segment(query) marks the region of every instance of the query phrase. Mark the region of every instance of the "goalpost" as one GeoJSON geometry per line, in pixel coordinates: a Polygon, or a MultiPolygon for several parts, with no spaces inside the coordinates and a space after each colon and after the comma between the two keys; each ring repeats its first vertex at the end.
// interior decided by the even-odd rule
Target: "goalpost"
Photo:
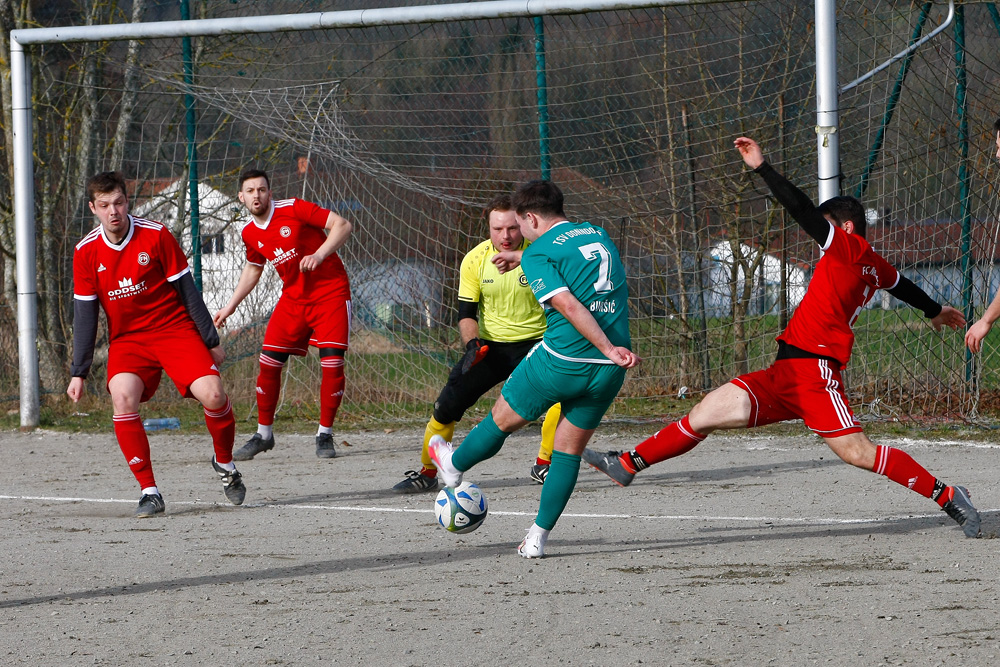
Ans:
{"type": "MultiPolygon", "coordinates": [[[[970,170],[982,192],[971,197],[972,218],[991,219],[991,187],[981,151],[963,162],[946,130],[956,111],[937,97],[959,76],[938,50],[912,47],[917,13],[887,0],[863,1],[865,21],[844,13],[838,30],[835,1],[819,0],[806,12],[798,1],[505,1],[255,17],[236,16],[224,3],[207,3],[219,18],[21,30],[11,32],[20,404],[22,428],[38,426],[40,386],[60,392],[53,377],[66,354],[67,252],[92,222],[79,202],[81,184],[52,178],[120,167],[135,188],[133,212],[167,223],[190,252],[201,246],[205,299],[213,311],[227,297],[241,262],[234,178],[243,167],[259,165],[272,172],[276,196],[300,196],[336,209],[356,225],[355,235],[341,253],[349,272],[358,320],[354,328],[345,412],[361,418],[396,419],[426,411],[457,353],[452,316],[458,260],[486,232],[480,209],[492,194],[547,172],[565,189],[570,216],[594,221],[611,231],[629,266],[634,341],[646,363],[629,378],[617,416],[643,415],[643,400],[703,392],[773,355],[773,339],[803,291],[816,250],[768,203],[763,190],[739,168],[730,140],[743,133],[760,139],[771,160],[820,200],[851,189],[869,153],[898,73],[892,62],[846,92],[838,91],[838,60],[844,79],[855,79],[907,49],[914,62],[870,173],[869,205],[884,254],[938,299],[958,305],[961,263],[972,258],[978,303],[990,294],[994,256],[986,226],[964,254],[934,255],[948,230],[926,242],[913,223],[958,218],[959,165],[970,170]],[[101,77],[46,77],[45,95],[58,83],[86,101],[76,124],[33,118],[28,47],[44,48],[38,57],[93,64],[101,77]],[[191,237],[185,130],[198,140],[197,199],[203,228],[191,237]],[[183,82],[179,37],[198,38],[194,83],[183,82]],[[185,95],[199,108],[193,129],[178,112],[185,95]],[[144,55],[136,62],[126,51],[126,40],[144,55]],[[35,174],[34,151],[46,172],[35,174]],[[127,117],[121,133],[110,125],[127,117]],[[36,236],[36,205],[43,233],[36,236]]],[[[928,333],[912,313],[884,299],[859,324],[857,353],[848,375],[860,414],[975,414],[968,381],[953,360],[961,358],[961,341],[928,333]]],[[[239,310],[224,338],[233,362],[225,373],[236,395],[252,395],[255,353],[277,287],[273,279],[239,310]]],[[[974,135],[987,123],[997,37],[983,20],[968,51],[974,135]]],[[[316,369],[298,362],[288,365],[284,410],[309,412],[316,369]]],[[[939,32],[950,23],[953,5],[924,4],[939,32]]],[[[996,382],[978,368],[976,383],[996,382]]]]}

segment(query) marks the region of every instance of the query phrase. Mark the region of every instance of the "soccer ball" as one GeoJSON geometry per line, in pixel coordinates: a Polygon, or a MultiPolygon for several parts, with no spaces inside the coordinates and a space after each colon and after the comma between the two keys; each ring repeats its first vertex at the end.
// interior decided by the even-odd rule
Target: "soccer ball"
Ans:
{"type": "Polygon", "coordinates": [[[472,483],[464,482],[457,487],[445,487],[439,493],[435,502],[435,512],[437,520],[440,526],[453,533],[467,533],[476,530],[483,522],[487,515],[487,501],[479,487],[472,483]]]}

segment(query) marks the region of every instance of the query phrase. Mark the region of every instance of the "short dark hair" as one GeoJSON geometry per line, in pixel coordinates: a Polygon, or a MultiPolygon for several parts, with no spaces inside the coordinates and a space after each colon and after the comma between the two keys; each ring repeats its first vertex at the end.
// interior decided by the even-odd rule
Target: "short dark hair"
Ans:
{"type": "Polygon", "coordinates": [[[112,193],[116,190],[120,190],[127,199],[126,181],[122,173],[118,171],[108,171],[95,174],[89,178],[86,185],[88,197],[90,202],[94,202],[97,195],[102,194],[112,193]]]}
{"type": "Polygon", "coordinates": [[[503,193],[495,196],[488,202],[486,209],[487,215],[494,211],[506,212],[513,210],[511,194],[503,193]]]}
{"type": "Polygon", "coordinates": [[[518,215],[530,212],[547,216],[565,216],[563,209],[563,203],[564,199],[562,191],[553,182],[546,180],[532,180],[519,186],[512,198],[512,205],[518,215]]]}
{"type": "Polygon", "coordinates": [[[865,210],[860,201],[853,197],[847,196],[836,196],[825,201],[818,208],[820,213],[832,217],[841,227],[845,222],[850,221],[854,223],[855,233],[865,239],[867,230],[867,219],[865,210]]]}
{"type": "Polygon", "coordinates": [[[994,134],[1000,132],[1000,118],[999,118],[994,122],[993,126],[994,134]]]}
{"type": "Polygon", "coordinates": [[[258,169],[247,169],[240,175],[238,189],[241,190],[244,183],[248,180],[259,178],[264,178],[269,190],[270,188],[270,184],[268,175],[265,171],[258,169]]]}

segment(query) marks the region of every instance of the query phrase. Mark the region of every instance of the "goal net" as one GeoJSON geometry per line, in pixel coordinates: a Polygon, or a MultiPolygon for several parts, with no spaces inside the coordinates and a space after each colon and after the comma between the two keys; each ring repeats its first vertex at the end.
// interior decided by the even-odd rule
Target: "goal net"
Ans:
{"type": "MultiPolygon", "coordinates": [[[[238,173],[251,166],[269,171],[274,196],[305,198],[336,211],[354,224],[354,233],[340,253],[351,279],[354,318],[342,419],[382,422],[425,417],[461,350],[456,325],[458,267],[463,254],[489,235],[482,207],[494,195],[540,175],[545,159],[565,193],[569,218],[589,220],[608,229],[628,265],[633,344],[645,362],[631,373],[609,416],[645,418],[680,409],[676,397],[697,397],[738,374],[766,366],[776,353],[775,337],[804,293],[819,250],[771,201],[763,184],[745,169],[731,142],[743,134],[758,139],[773,164],[816,197],[815,58],[813,3],[779,0],[771,2],[727,2],[548,16],[440,22],[193,38],[193,84],[185,84],[181,39],[48,45],[33,50],[41,372],[44,392],[60,393],[65,385],[71,341],[72,245],[95,224],[85,205],[82,182],[95,170],[122,169],[133,188],[132,212],[168,224],[188,252],[192,252],[188,133],[196,140],[202,286],[213,313],[231,296],[246,256],[238,233],[246,217],[236,198],[238,173]]],[[[841,95],[842,194],[858,195],[869,210],[872,245],[936,299],[975,313],[996,292],[997,220],[993,134],[1000,28],[990,4],[964,7],[964,38],[954,27],[841,95]],[[962,158],[960,119],[969,129],[968,159],[962,158]],[[965,55],[964,81],[956,72],[956,47],[965,55]]],[[[845,377],[859,417],[974,416],[998,387],[996,345],[988,344],[981,358],[967,361],[960,332],[933,332],[921,314],[885,294],[858,317],[855,353],[845,377]]],[[[945,20],[948,5],[869,0],[839,4],[839,78],[845,83],[866,73],[945,20]]],[[[271,268],[222,333],[229,357],[223,375],[235,401],[250,416],[261,337],[281,286],[271,268]]],[[[317,418],[320,366],[314,355],[289,363],[279,416],[317,418]]],[[[199,18],[235,18],[248,7],[221,0],[204,0],[199,18]]],[[[253,3],[255,13],[298,12],[301,2],[253,3]]],[[[160,5],[146,9],[141,20],[175,19],[160,5]]],[[[13,281],[8,258],[5,287],[9,305],[13,281]]],[[[4,394],[16,394],[16,379],[5,377],[4,394]]],[[[93,377],[104,377],[100,351],[93,377]]],[[[13,317],[0,318],[8,337],[13,317]]]]}

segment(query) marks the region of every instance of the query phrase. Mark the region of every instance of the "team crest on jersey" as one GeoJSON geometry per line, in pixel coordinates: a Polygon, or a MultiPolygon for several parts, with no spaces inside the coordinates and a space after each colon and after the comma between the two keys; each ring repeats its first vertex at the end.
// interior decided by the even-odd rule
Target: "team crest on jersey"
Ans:
{"type": "Polygon", "coordinates": [[[149,255],[145,252],[141,252],[138,256],[138,260],[137,260],[140,265],[144,266],[149,264],[150,259],[149,255]]]}
{"type": "Polygon", "coordinates": [[[519,278],[519,283],[521,287],[526,286],[528,285],[528,281],[525,275],[522,273],[519,278]]]}
{"type": "Polygon", "coordinates": [[[279,233],[282,237],[286,238],[290,236],[291,232],[290,228],[287,226],[282,226],[279,231],[279,233]]]}
{"type": "Polygon", "coordinates": [[[101,263],[100,263],[97,269],[97,272],[102,272],[106,270],[106,267],[101,263]]]}

